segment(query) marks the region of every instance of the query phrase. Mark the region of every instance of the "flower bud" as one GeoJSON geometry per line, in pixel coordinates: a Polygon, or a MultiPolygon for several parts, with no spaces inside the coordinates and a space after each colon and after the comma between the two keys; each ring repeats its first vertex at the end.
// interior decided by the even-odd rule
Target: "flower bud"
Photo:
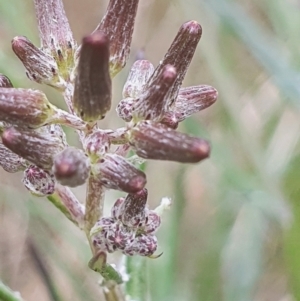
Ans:
{"type": "Polygon", "coordinates": [[[154,234],[157,230],[159,227],[161,223],[161,219],[159,215],[155,212],[152,210],[146,209],[145,214],[145,223],[142,228],[143,233],[148,234],[154,234]]]}
{"type": "Polygon", "coordinates": [[[170,111],[166,112],[165,113],[161,121],[159,122],[170,128],[175,130],[176,129],[177,129],[179,123],[175,113],[170,111]]]}
{"type": "Polygon", "coordinates": [[[98,163],[93,166],[93,173],[106,188],[119,190],[124,191],[128,193],[134,193],[140,191],[145,186],[146,182],[146,175],[141,171],[137,169],[131,164],[127,162],[125,158],[115,154],[106,154],[98,163]]]}
{"type": "Polygon", "coordinates": [[[152,63],[146,60],[136,60],[132,66],[130,71],[126,82],[123,89],[123,97],[126,98],[134,98],[134,99],[138,98],[143,91],[146,86],[146,84],[154,71],[154,67],[152,63]]]}
{"type": "Polygon", "coordinates": [[[22,181],[25,186],[33,195],[40,196],[45,196],[53,194],[55,190],[55,182],[53,174],[34,165],[30,165],[24,172],[24,175],[22,181]]]}
{"type": "Polygon", "coordinates": [[[178,75],[170,91],[169,97],[170,99],[170,105],[172,105],[176,98],[181,85],[189,65],[191,61],[198,43],[201,37],[202,33],[202,29],[200,25],[195,21],[189,21],[182,25],[172,44],[168,50],[165,56],[155,70],[149,82],[157,77],[157,74],[160,74],[163,68],[168,64],[169,64],[175,67],[178,75]]]}
{"type": "Polygon", "coordinates": [[[106,13],[101,22],[96,29],[96,31],[101,31],[105,33],[110,40],[110,73],[113,78],[124,67],[129,56],[133,30],[139,0],[110,0],[106,13]]]}
{"type": "Polygon", "coordinates": [[[136,100],[130,97],[128,97],[126,98],[121,100],[117,106],[116,111],[119,117],[123,119],[124,121],[129,122],[131,121],[132,117],[133,107],[136,100]]]}
{"type": "Polygon", "coordinates": [[[49,54],[53,56],[59,65],[60,73],[64,73],[65,76],[69,73],[67,69],[71,68],[73,64],[73,58],[74,52],[76,48],[76,43],[73,38],[71,30],[65,12],[63,5],[62,0],[34,0],[35,9],[36,17],[38,21],[38,25],[41,42],[42,49],[49,54]]]}
{"type": "Polygon", "coordinates": [[[116,224],[112,218],[103,217],[94,225],[90,232],[90,237],[92,242],[94,246],[104,251],[106,251],[110,253],[114,252],[118,248],[114,245],[114,241],[116,224]]]}
{"type": "Polygon", "coordinates": [[[101,130],[97,130],[91,134],[87,136],[84,142],[86,152],[89,156],[91,160],[94,164],[98,159],[103,157],[108,151],[110,147],[110,144],[109,137],[105,131],[101,130]]]}
{"type": "Polygon", "coordinates": [[[54,157],[53,174],[54,172],[55,177],[59,183],[65,186],[74,187],[80,186],[80,185],[84,184],[87,179],[89,175],[90,169],[90,163],[89,159],[82,150],[72,147],[68,147],[54,157]]]}
{"type": "Polygon", "coordinates": [[[36,90],[25,89],[7,88],[0,88],[0,120],[22,127],[33,128],[39,127],[46,123],[49,117],[54,114],[54,106],[51,105],[47,99],[44,93],[36,90]]]}
{"type": "Polygon", "coordinates": [[[88,122],[92,122],[104,118],[106,113],[111,109],[111,80],[109,72],[109,41],[105,34],[101,32],[96,32],[86,37],[84,37],[80,53],[79,63],[77,69],[77,74],[75,80],[74,97],[73,99],[75,112],[84,120],[88,122]]]}
{"type": "Polygon", "coordinates": [[[212,105],[216,101],[218,94],[217,90],[211,86],[205,85],[198,85],[200,86],[195,86],[180,88],[178,96],[173,105],[172,110],[179,122],[183,121],[185,119],[193,114],[198,112],[212,105]]]}
{"type": "Polygon", "coordinates": [[[135,127],[131,129],[129,140],[131,144],[136,151],[137,155],[143,158],[148,159],[164,160],[175,161],[185,163],[193,163],[198,162],[208,157],[210,152],[210,144],[205,140],[187,135],[176,131],[161,124],[155,123],[148,121],[143,121],[138,123],[135,127]]]}
{"type": "Polygon", "coordinates": [[[123,224],[129,227],[135,228],[143,225],[143,224],[145,220],[145,208],[148,194],[147,189],[146,190],[145,188],[140,191],[136,193],[132,194],[128,194],[125,200],[122,204],[122,208],[120,208],[121,214],[121,220],[123,224]]]}
{"type": "Polygon", "coordinates": [[[53,157],[64,149],[65,145],[64,141],[60,135],[55,131],[51,132],[47,127],[36,130],[20,130],[12,127],[4,130],[2,134],[2,140],[4,145],[11,150],[20,156],[38,166],[44,169],[51,169],[53,162],[53,157]]]}
{"type": "Polygon", "coordinates": [[[117,199],[113,206],[111,210],[111,215],[114,219],[115,221],[119,220],[119,221],[121,220],[123,204],[125,200],[125,198],[120,198],[118,199],[117,199]]]}
{"type": "Polygon", "coordinates": [[[13,173],[20,171],[25,169],[26,165],[26,161],[24,159],[13,152],[1,143],[0,144],[0,165],[6,172],[13,173]]]}
{"type": "Polygon", "coordinates": [[[177,76],[176,69],[170,65],[165,65],[161,70],[161,72],[157,73],[156,72],[156,76],[151,78],[151,81],[147,88],[140,96],[136,101],[133,106],[133,110],[132,115],[135,122],[145,119],[148,120],[160,121],[163,115],[169,108],[169,92],[177,76]]]}
{"type": "Polygon", "coordinates": [[[13,86],[9,78],[2,74],[0,74],[0,88],[12,88],[13,86]]]}
{"type": "Polygon", "coordinates": [[[153,255],[157,248],[157,238],[152,235],[148,235],[142,234],[138,236],[137,236],[134,241],[131,245],[129,245],[124,249],[123,254],[130,256],[136,255],[145,256],[149,256],[153,255]]]}
{"type": "Polygon", "coordinates": [[[62,88],[64,84],[62,80],[58,74],[58,66],[53,57],[34,46],[26,37],[19,36],[12,39],[12,48],[15,53],[21,61],[26,69],[26,73],[29,79],[35,81],[39,83],[46,84],[55,87],[62,88]]]}

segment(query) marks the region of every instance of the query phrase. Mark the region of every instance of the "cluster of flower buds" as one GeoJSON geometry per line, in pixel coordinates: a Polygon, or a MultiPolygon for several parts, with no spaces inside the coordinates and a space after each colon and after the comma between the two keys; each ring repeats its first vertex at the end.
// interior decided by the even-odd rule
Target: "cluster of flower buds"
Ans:
{"type": "Polygon", "coordinates": [[[161,223],[160,216],[152,210],[149,210],[146,206],[148,192],[145,188],[140,191],[132,194],[128,194],[126,198],[120,198],[117,200],[112,208],[110,217],[102,217],[91,230],[91,239],[95,248],[111,253],[119,249],[123,254],[131,256],[135,255],[148,256],[152,256],[157,248],[157,237],[154,235],[161,223]]]}
{"type": "Polygon", "coordinates": [[[213,104],[217,97],[217,92],[212,86],[204,85],[181,88],[182,83],[202,33],[202,27],[195,21],[190,21],[183,24],[166,54],[156,68],[148,60],[138,60],[133,64],[123,90],[123,95],[116,109],[118,116],[126,122],[125,127],[112,130],[99,128],[97,121],[101,120],[111,108],[112,88],[112,79],[124,66],[128,58],[138,4],[139,0],[110,0],[106,13],[94,32],[84,37],[80,46],[74,40],[61,0],[34,0],[41,41],[41,48],[36,47],[27,38],[20,36],[13,39],[12,48],[25,67],[27,76],[33,81],[53,87],[62,93],[69,111],[62,110],[52,104],[43,92],[29,89],[14,88],[10,80],[5,75],[0,75],[0,119],[1,123],[0,165],[8,172],[24,171],[23,183],[34,195],[45,196],[55,193],[62,199],[59,207],[69,218],[83,229],[92,240],[95,247],[103,251],[112,252],[118,249],[127,255],[136,255],[151,256],[157,248],[157,240],[154,234],[160,223],[160,218],[155,212],[147,209],[146,175],[132,163],[133,158],[128,158],[129,149],[135,152],[134,156],[144,159],[166,160],[187,163],[195,163],[207,158],[210,153],[210,145],[206,140],[175,131],[179,122],[213,104]],[[118,199],[113,208],[111,217],[102,217],[104,195],[105,189],[115,189],[128,193],[127,197],[118,199]],[[68,146],[61,124],[76,129],[82,145],[81,149],[68,146]],[[87,182],[87,194],[84,210],[69,189],[63,186],[73,187],[81,185],[87,182]]]}

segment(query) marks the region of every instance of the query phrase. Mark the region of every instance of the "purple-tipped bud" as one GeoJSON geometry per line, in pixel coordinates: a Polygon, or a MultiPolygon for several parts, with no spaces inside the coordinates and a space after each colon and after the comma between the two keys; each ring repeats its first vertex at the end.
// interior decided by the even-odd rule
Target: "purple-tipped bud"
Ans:
{"type": "Polygon", "coordinates": [[[25,169],[26,165],[26,161],[24,159],[13,152],[1,143],[0,144],[0,165],[6,172],[13,173],[20,171],[25,169]]]}
{"type": "Polygon", "coordinates": [[[38,166],[44,169],[51,169],[53,162],[53,157],[64,149],[65,144],[62,138],[59,134],[55,132],[51,133],[47,128],[42,128],[39,130],[20,130],[11,127],[3,131],[2,138],[3,144],[8,148],[20,156],[38,166]]]}
{"type": "Polygon", "coordinates": [[[148,120],[160,121],[163,115],[169,108],[169,101],[170,97],[169,92],[177,76],[176,69],[170,65],[165,65],[161,70],[161,72],[157,73],[155,77],[151,78],[151,82],[147,88],[140,96],[133,106],[133,110],[132,114],[135,122],[145,119],[148,120]]]}
{"type": "Polygon", "coordinates": [[[217,99],[218,93],[216,89],[210,86],[206,85],[198,85],[200,86],[195,86],[180,88],[178,96],[173,105],[172,110],[179,122],[183,121],[185,119],[193,114],[198,112],[212,105],[217,99]]]}
{"type": "Polygon", "coordinates": [[[135,228],[140,227],[144,224],[145,220],[145,210],[147,199],[148,194],[147,189],[146,190],[145,188],[140,191],[136,193],[132,194],[128,194],[125,200],[122,205],[122,208],[120,209],[121,213],[121,220],[123,224],[129,227],[135,228]]]}
{"type": "Polygon", "coordinates": [[[26,73],[29,79],[34,81],[56,87],[61,88],[63,87],[63,83],[60,78],[58,74],[58,66],[53,57],[34,46],[26,37],[19,36],[12,39],[12,48],[15,53],[21,61],[26,69],[26,73]]]}
{"type": "Polygon", "coordinates": [[[157,238],[152,235],[148,235],[142,234],[138,236],[137,236],[134,241],[131,245],[129,245],[124,249],[123,254],[130,256],[136,255],[145,256],[149,256],[153,255],[157,248],[157,238]]]}
{"type": "Polygon", "coordinates": [[[37,166],[33,165],[30,165],[24,172],[23,178],[22,181],[26,188],[33,194],[37,196],[45,196],[53,194],[55,190],[55,182],[54,175],[47,171],[42,169],[37,166]]]}
{"type": "Polygon", "coordinates": [[[104,156],[108,151],[110,147],[110,145],[109,136],[102,130],[98,130],[87,136],[85,141],[84,141],[86,153],[88,154],[90,158],[93,163],[104,156]]]}
{"type": "Polygon", "coordinates": [[[182,25],[172,44],[168,50],[165,56],[155,70],[152,77],[153,78],[149,80],[155,79],[157,76],[167,64],[169,64],[175,67],[178,75],[171,89],[169,97],[170,97],[170,105],[174,102],[177,97],[179,90],[189,65],[191,61],[198,43],[201,37],[202,33],[202,29],[200,25],[195,21],[189,21],[182,25]]]}
{"type": "Polygon", "coordinates": [[[13,86],[9,78],[2,74],[0,74],[0,88],[12,88],[13,86]]]}
{"type": "Polygon", "coordinates": [[[133,107],[136,100],[130,97],[128,97],[126,98],[121,100],[117,106],[116,111],[119,117],[123,119],[124,121],[129,122],[131,121],[132,117],[133,107]]]}
{"type": "Polygon", "coordinates": [[[72,32],[69,25],[68,20],[65,13],[63,5],[62,0],[34,0],[35,9],[36,13],[36,17],[38,21],[39,32],[40,36],[42,49],[46,52],[54,56],[59,65],[64,61],[67,64],[64,66],[69,66],[73,64],[73,57],[74,51],[77,47],[72,35],[72,32]]]}
{"type": "Polygon", "coordinates": [[[134,193],[139,191],[145,187],[146,181],[146,175],[141,171],[137,169],[131,164],[127,162],[125,158],[115,154],[106,154],[98,163],[93,166],[93,171],[95,175],[99,180],[105,188],[120,190],[129,193],[134,193]]]}
{"type": "Polygon", "coordinates": [[[148,234],[154,234],[157,230],[159,227],[161,223],[161,219],[159,215],[152,210],[146,209],[146,218],[145,216],[146,221],[142,228],[142,232],[148,234]]]}
{"type": "Polygon", "coordinates": [[[123,89],[123,97],[125,98],[129,97],[130,98],[134,98],[134,99],[138,98],[143,91],[149,79],[154,71],[154,67],[153,64],[146,60],[137,60],[132,66],[130,71],[126,82],[123,89]]]}
{"type": "Polygon", "coordinates": [[[148,159],[164,160],[175,161],[185,163],[193,163],[198,162],[208,157],[210,152],[210,144],[205,140],[187,135],[176,131],[161,124],[145,121],[138,123],[131,131],[130,142],[136,151],[137,155],[143,158],[148,159]]]}
{"type": "Polygon", "coordinates": [[[96,31],[101,31],[105,33],[110,40],[110,73],[113,78],[124,67],[129,56],[133,30],[139,0],[110,0],[106,13],[101,22],[96,29],[96,31]]]}
{"type": "Polygon", "coordinates": [[[68,147],[54,157],[53,174],[54,172],[55,177],[59,183],[65,186],[74,187],[80,186],[80,185],[84,184],[87,179],[89,175],[90,169],[90,161],[83,151],[79,149],[71,147],[68,147]]]}
{"type": "Polygon", "coordinates": [[[34,128],[39,127],[46,123],[50,117],[54,114],[54,106],[51,105],[47,99],[44,93],[36,90],[25,89],[7,88],[0,88],[0,120],[22,127],[27,128],[34,128]]]}
{"type": "Polygon", "coordinates": [[[74,100],[73,98],[75,112],[84,120],[88,122],[92,122],[98,120],[103,119],[111,107],[111,80],[109,72],[109,41],[105,34],[101,32],[95,32],[89,36],[85,37],[82,44],[75,82],[74,95],[74,100]]]}

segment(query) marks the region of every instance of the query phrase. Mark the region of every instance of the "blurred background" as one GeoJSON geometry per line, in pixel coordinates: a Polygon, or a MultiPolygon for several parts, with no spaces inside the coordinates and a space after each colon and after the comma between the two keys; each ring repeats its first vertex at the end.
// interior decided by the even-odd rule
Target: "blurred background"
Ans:
{"type": "MultiPolygon", "coordinates": [[[[219,91],[218,101],[211,107],[188,119],[180,125],[180,131],[209,139],[212,146],[211,158],[199,164],[189,165],[161,162],[148,162],[147,171],[150,208],[156,207],[163,196],[171,196],[174,205],[165,215],[158,234],[160,259],[146,259],[145,276],[148,282],[149,300],[166,301],[170,300],[231,301],[289,301],[300,300],[300,161],[299,145],[300,125],[300,42],[300,0],[294,0],[156,0],[140,1],[132,47],[131,58],[126,67],[114,80],[114,108],[121,98],[121,91],[131,64],[140,50],[144,49],[146,58],[156,65],[164,55],[182,23],[193,18],[202,25],[203,35],[183,85],[210,84],[219,91]]],[[[32,197],[21,184],[21,174],[9,174],[0,169],[0,279],[22,295],[26,301],[43,300],[83,300],[87,301],[104,300],[98,282],[100,277],[86,266],[91,254],[84,235],[44,198],[32,197]]],[[[32,0],[0,0],[0,72],[8,76],[16,87],[31,87],[43,90],[52,102],[65,109],[61,96],[52,89],[30,82],[25,75],[24,67],[11,50],[10,40],[17,35],[25,35],[38,46],[39,40],[32,0]]],[[[78,42],[95,28],[104,14],[108,1],[92,0],[63,0],[74,35],[78,42]]],[[[113,109],[100,124],[103,128],[117,128],[123,124],[113,109]]],[[[106,198],[106,210],[121,193],[110,191],[106,198]]],[[[80,201],[84,201],[85,187],[74,190],[80,201]]],[[[78,144],[72,131],[66,130],[71,145],[78,144]]]]}

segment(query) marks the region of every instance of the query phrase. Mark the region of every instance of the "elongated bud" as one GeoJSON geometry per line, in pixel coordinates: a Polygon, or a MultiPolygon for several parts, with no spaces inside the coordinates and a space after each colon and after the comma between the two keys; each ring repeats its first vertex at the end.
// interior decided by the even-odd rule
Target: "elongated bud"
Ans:
{"type": "Polygon", "coordinates": [[[147,60],[136,60],[132,66],[130,71],[126,82],[123,89],[123,97],[125,98],[130,97],[135,99],[138,98],[143,91],[146,86],[146,84],[154,71],[154,67],[152,63],[147,60]]]}
{"type": "Polygon", "coordinates": [[[105,117],[106,112],[110,110],[111,106],[111,79],[109,73],[109,41],[106,36],[106,35],[100,32],[95,32],[89,36],[85,37],[82,44],[75,82],[74,97],[74,108],[76,113],[84,120],[88,122],[91,122],[102,119],[105,117]]]}
{"type": "Polygon", "coordinates": [[[124,67],[129,56],[133,30],[139,0],[110,0],[106,13],[101,22],[96,29],[96,31],[101,31],[105,33],[110,40],[110,73],[113,78],[124,67]]]}
{"type": "Polygon", "coordinates": [[[165,65],[169,64],[175,67],[178,75],[176,79],[170,92],[170,106],[174,102],[177,97],[179,89],[181,85],[189,65],[191,61],[198,43],[201,37],[202,33],[202,29],[200,25],[195,21],[189,21],[182,25],[172,44],[168,50],[165,56],[155,70],[152,77],[149,82],[157,77],[157,74],[161,73],[161,71],[165,65]]]}
{"type": "Polygon", "coordinates": [[[216,101],[218,94],[217,90],[211,86],[205,85],[198,85],[200,86],[195,86],[180,88],[178,96],[173,105],[172,110],[176,117],[179,122],[182,121],[193,114],[198,112],[212,105],[216,101]]]}
{"type": "Polygon", "coordinates": [[[33,195],[38,196],[45,196],[53,194],[55,190],[55,182],[54,175],[52,174],[48,171],[42,169],[37,166],[33,165],[31,165],[24,171],[24,175],[22,181],[25,186],[33,195]]]}
{"type": "Polygon", "coordinates": [[[54,114],[53,106],[49,102],[46,97],[44,93],[36,90],[23,89],[9,88],[0,88],[0,120],[23,127],[35,128],[41,126],[48,120],[49,116],[54,114]]]}
{"type": "Polygon", "coordinates": [[[26,162],[24,159],[13,152],[1,143],[0,144],[0,164],[1,166],[6,172],[13,173],[23,170],[26,168],[26,162]]]}
{"type": "Polygon", "coordinates": [[[93,166],[93,172],[99,179],[99,180],[106,188],[119,190],[124,191],[128,193],[134,193],[140,191],[145,186],[146,182],[146,175],[141,171],[137,169],[132,165],[126,161],[126,159],[118,155],[114,154],[106,154],[98,163],[93,166]]]}
{"type": "Polygon", "coordinates": [[[168,110],[169,100],[169,92],[176,78],[177,73],[174,67],[170,65],[167,65],[162,68],[161,73],[157,73],[155,77],[151,79],[151,82],[148,87],[140,96],[133,106],[133,112],[132,114],[135,122],[141,120],[150,120],[159,121],[162,117],[164,113],[168,110]]]}
{"type": "Polygon", "coordinates": [[[11,150],[20,156],[38,166],[44,169],[50,169],[53,164],[53,157],[64,149],[65,145],[63,140],[58,136],[56,132],[50,133],[47,128],[39,130],[20,130],[11,127],[5,130],[2,135],[2,140],[4,145],[11,150]]]}
{"type": "Polygon", "coordinates": [[[58,74],[58,66],[53,57],[34,46],[26,37],[19,36],[12,39],[12,48],[15,53],[21,61],[26,69],[26,73],[29,79],[35,81],[39,83],[45,84],[59,88],[63,87],[64,83],[61,79],[58,74]]]}
{"type": "Polygon", "coordinates": [[[68,147],[54,157],[53,174],[54,172],[55,177],[59,183],[65,186],[74,187],[80,186],[80,185],[84,184],[87,179],[89,175],[90,167],[90,163],[89,159],[82,150],[71,147],[68,147]]]}
{"type": "Polygon", "coordinates": [[[13,86],[9,78],[2,74],[0,74],[0,88],[12,88],[13,86]]]}
{"type": "Polygon", "coordinates": [[[38,21],[39,32],[41,41],[41,45],[43,50],[54,57],[58,64],[61,72],[66,74],[68,73],[67,69],[73,65],[73,59],[74,51],[77,47],[72,34],[64,9],[63,5],[62,0],[34,0],[35,9],[36,13],[36,17],[38,21]]]}
{"type": "Polygon", "coordinates": [[[175,161],[185,163],[193,163],[198,162],[208,157],[210,152],[210,144],[205,140],[187,135],[176,131],[161,124],[145,121],[138,123],[131,131],[130,142],[136,151],[137,155],[143,158],[150,159],[175,161]]]}
{"type": "Polygon", "coordinates": [[[129,227],[135,228],[140,227],[145,223],[146,213],[145,215],[145,210],[147,199],[148,194],[147,189],[146,190],[145,188],[140,191],[136,193],[132,194],[128,194],[125,200],[122,204],[122,208],[120,208],[121,214],[120,220],[121,220],[123,224],[129,227]]]}
{"type": "Polygon", "coordinates": [[[86,152],[89,156],[91,160],[92,164],[93,163],[99,160],[98,159],[103,157],[108,151],[110,147],[110,144],[109,137],[106,132],[102,130],[98,130],[93,133],[92,134],[87,136],[85,141],[84,142],[86,152]]]}

